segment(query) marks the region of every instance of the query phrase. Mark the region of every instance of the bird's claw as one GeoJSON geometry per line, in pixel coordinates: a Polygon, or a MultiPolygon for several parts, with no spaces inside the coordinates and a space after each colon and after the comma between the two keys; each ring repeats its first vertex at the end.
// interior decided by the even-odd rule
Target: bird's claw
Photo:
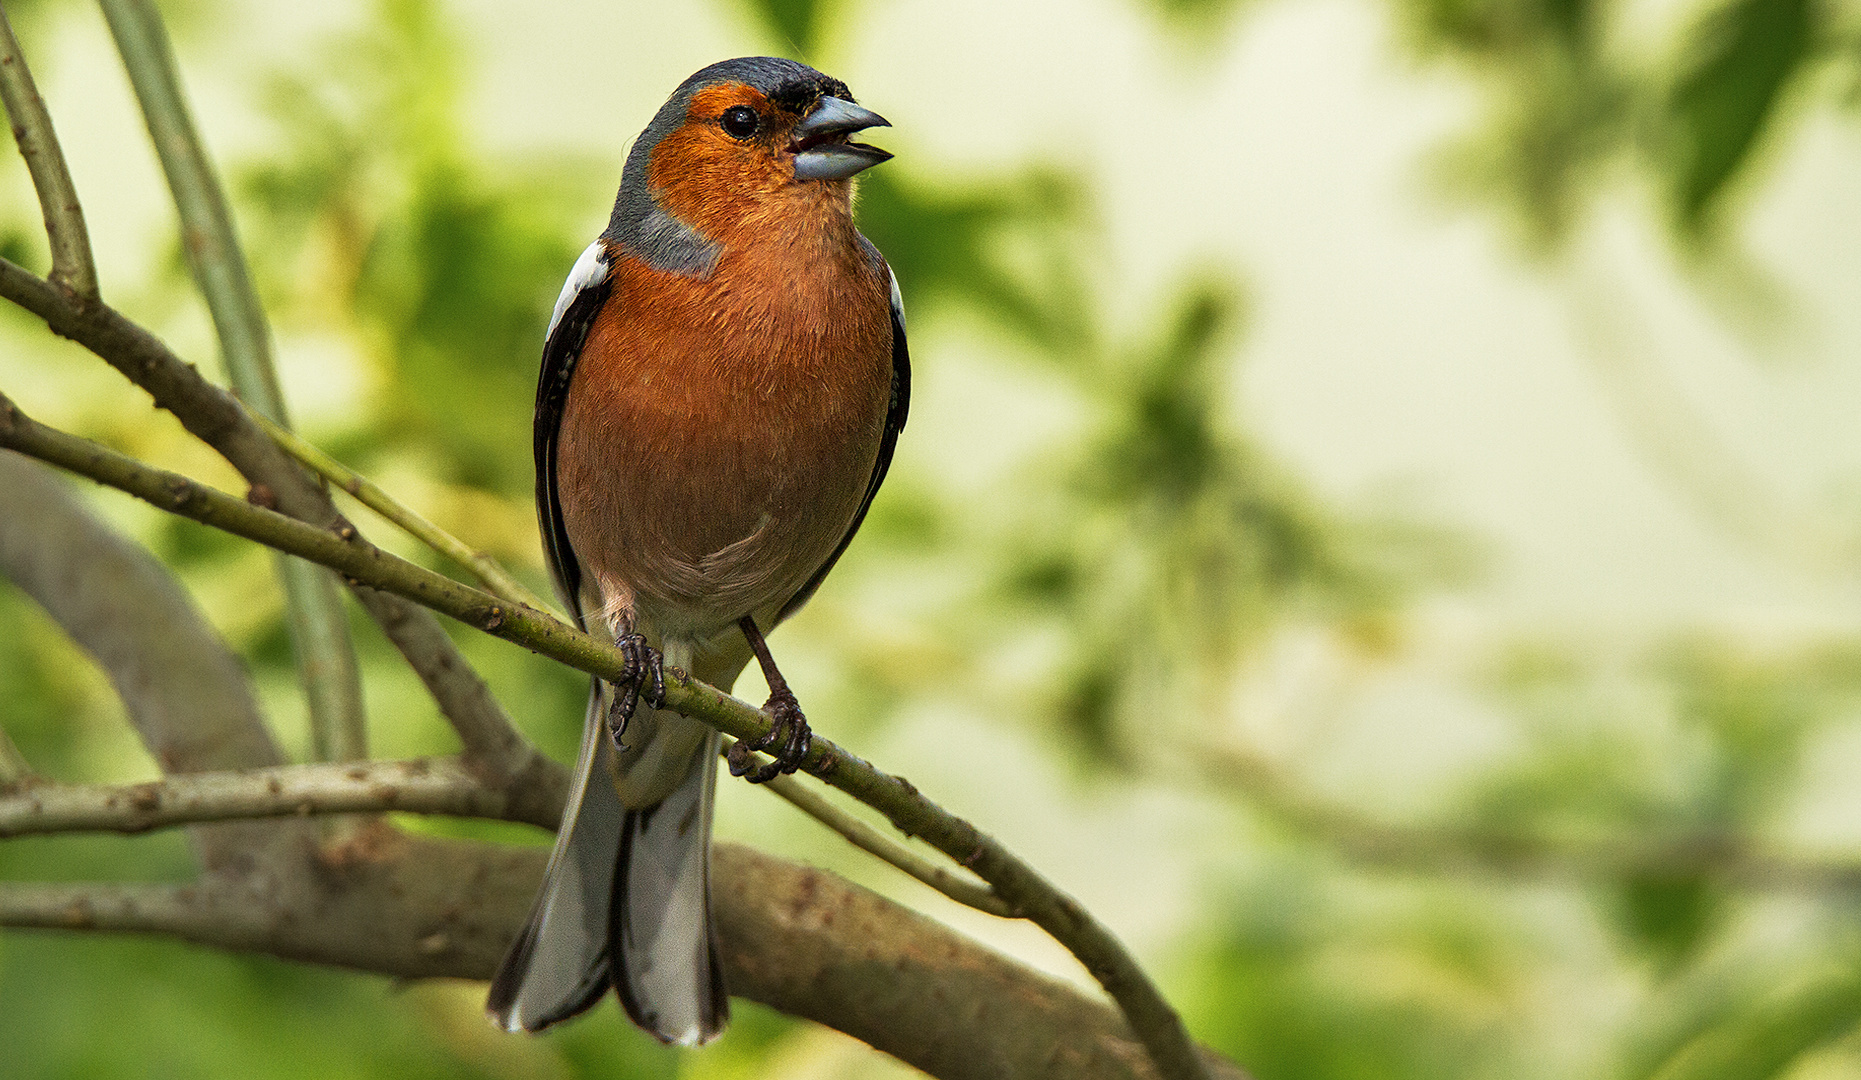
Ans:
{"type": "Polygon", "coordinates": [[[625,752],[628,747],[621,741],[626,727],[640,701],[655,709],[664,706],[665,684],[662,653],[648,645],[642,635],[633,632],[617,639],[616,646],[626,659],[627,665],[624,675],[612,683],[615,693],[607,714],[607,726],[610,739],[617,751],[625,752]]]}
{"type": "Polygon", "coordinates": [[[773,691],[763,710],[775,721],[769,731],[762,736],[752,740],[740,740],[731,746],[726,757],[731,775],[743,777],[750,783],[765,783],[781,775],[795,772],[812,747],[812,732],[792,692],[784,688],[773,691]],[[773,761],[756,768],[751,752],[773,749],[773,761]]]}

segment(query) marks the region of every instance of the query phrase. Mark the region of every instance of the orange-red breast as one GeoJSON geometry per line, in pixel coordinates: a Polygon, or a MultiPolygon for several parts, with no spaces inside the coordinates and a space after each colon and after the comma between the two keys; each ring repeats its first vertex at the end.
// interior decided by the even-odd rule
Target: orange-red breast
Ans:
{"type": "MultiPolygon", "coordinates": [[[[700,723],[655,707],[659,664],[668,662],[726,690],[754,654],[771,686],[773,765],[751,772],[753,782],[793,769],[809,747],[807,725],[761,637],[807,600],[852,538],[885,474],[908,408],[909,374],[902,307],[889,266],[853,225],[850,177],[891,155],[848,138],[887,121],[856,104],[844,84],[796,62],[762,57],[724,61],[697,72],[674,92],[630,150],[610,225],[578,260],[556,306],[544,351],[535,422],[538,511],[559,595],[586,629],[611,636],[634,661],[631,681],[594,684],[571,797],[535,908],[492,983],[487,1009],[506,1029],[536,1031],[591,1007],[611,985],[634,1022],[664,1040],[696,1045],[721,1031],[729,1010],[710,923],[708,860],[719,735],[700,723]]],[[[731,771],[747,772],[748,758],[735,754],[731,771]]]]}

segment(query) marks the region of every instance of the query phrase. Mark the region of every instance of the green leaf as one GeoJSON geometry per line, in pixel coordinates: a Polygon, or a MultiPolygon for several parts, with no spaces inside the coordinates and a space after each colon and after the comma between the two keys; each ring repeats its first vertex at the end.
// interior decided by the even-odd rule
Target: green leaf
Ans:
{"type": "Polygon", "coordinates": [[[1663,116],[1662,162],[1679,222],[1688,232],[1701,232],[1725,189],[1745,165],[1774,116],[1779,99],[1812,52],[1817,38],[1809,0],[1736,0],[1708,16],[1694,30],[1663,116]]]}
{"type": "Polygon", "coordinates": [[[820,0],[748,0],[746,5],[780,41],[791,46],[799,56],[806,57],[817,49],[821,31],[834,4],[820,0]]]}
{"type": "Polygon", "coordinates": [[[1696,875],[1676,876],[1645,876],[1627,879],[1616,886],[1612,905],[1615,927],[1634,947],[1670,969],[1678,965],[1706,944],[1721,921],[1719,917],[1724,907],[1723,894],[1703,877],[1696,875]]]}
{"type": "Polygon", "coordinates": [[[1853,1029],[1861,1020],[1861,974],[1848,956],[1845,963],[1832,963],[1772,996],[1727,1025],[1706,1032],[1683,1047],[1652,1075],[1650,1080],[1765,1080],[1782,1075],[1803,1055],[1853,1029]]]}
{"type": "Polygon", "coordinates": [[[1244,0],[1147,0],[1143,5],[1171,31],[1178,42],[1204,54],[1213,54],[1228,40],[1229,32],[1242,12],[1255,6],[1244,0]]]}

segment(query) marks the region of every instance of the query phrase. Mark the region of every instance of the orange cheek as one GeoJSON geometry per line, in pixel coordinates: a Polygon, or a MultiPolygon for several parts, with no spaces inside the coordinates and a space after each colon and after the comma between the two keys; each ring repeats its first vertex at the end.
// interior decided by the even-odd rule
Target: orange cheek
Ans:
{"type": "Polygon", "coordinates": [[[767,116],[771,108],[766,98],[742,87],[710,87],[694,96],[687,123],[664,137],[650,156],[649,181],[667,211],[713,240],[727,241],[738,228],[749,228],[774,195],[792,181],[792,172],[764,140],[744,142],[729,138],[710,119],[733,105],[748,105],[767,116]]]}
{"type": "Polygon", "coordinates": [[[724,239],[756,211],[760,203],[784,183],[783,167],[764,147],[730,142],[716,130],[686,126],[667,136],[654,151],[649,176],[663,208],[712,239],[724,239]]]}

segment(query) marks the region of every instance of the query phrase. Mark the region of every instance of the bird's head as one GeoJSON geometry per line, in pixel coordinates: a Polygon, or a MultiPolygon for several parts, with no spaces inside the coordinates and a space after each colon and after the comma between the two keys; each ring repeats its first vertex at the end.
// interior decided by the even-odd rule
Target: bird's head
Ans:
{"type": "Polygon", "coordinates": [[[713,64],[690,77],[674,93],[639,137],[628,158],[609,236],[665,269],[697,269],[701,246],[712,247],[734,228],[767,223],[777,215],[844,212],[850,207],[850,177],[893,156],[849,137],[865,129],[890,125],[883,117],[857,104],[845,84],[796,61],[751,56],[713,64]]]}

